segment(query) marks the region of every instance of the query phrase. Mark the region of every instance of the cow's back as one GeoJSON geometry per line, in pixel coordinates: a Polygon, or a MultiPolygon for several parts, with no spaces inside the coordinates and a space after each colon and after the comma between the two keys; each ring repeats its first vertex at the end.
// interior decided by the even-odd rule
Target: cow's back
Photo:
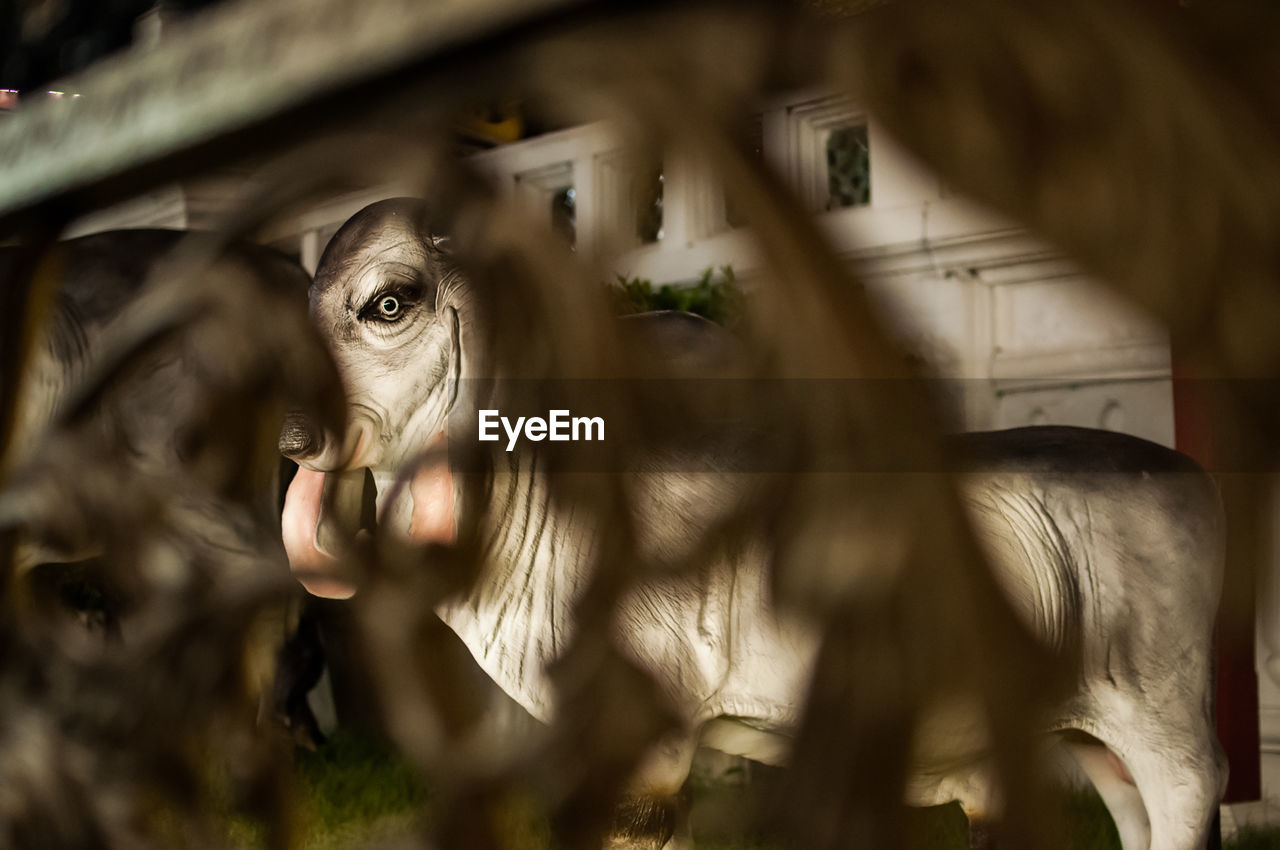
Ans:
{"type": "MultiPolygon", "coordinates": [[[[183,235],[179,230],[128,230],[96,234],[58,243],[53,268],[57,277],[52,313],[29,355],[20,407],[21,416],[17,438],[20,452],[40,435],[71,390],[86,373],[99,339],[107,326],[137,298],[157,260],[169,252],[183,235]]],[[[0,285],[12,286],[18,270],[19,248],[0,248],[0,285]]]]}
{"type": "Polygon", "coordinates": [[[1137,475],[1177,474],[1204,475],[1202,468],[1188,456],[1153,442],[1124,433],[1070,426],[1044,425],[993,431],[958,434],[947,437],[947,444],[962,469],[967,471],[998,472],[1014,471],[1044,475],[1079,475],[1102,474],[1137,475]]]}
{"type": "MultiPolygon", "coordinates": [[[[1152,644],[1203,641],[1211,630],[1221,584],[1224,528],[1218,490],[1209,475],[1188,456],[1128,434],[1062,426],[1043,426],[949,437],[963,471],[962,495],[996,573],[1027,622],[1047,644],[1081,660],[1086,676],[1094,664],[1106,665],[1111,642],[1121,640],[1152,644]]],[[[1114,669],[1102,673],[1115,679],[1114,669]]]]}
{"type": "MultiPolygon", "coordinates": [[[[165,286],[168,267],[177,275],[183,270],[165,265],[189,231],[141,229],[105,232],[60,242],[50,256],[57,287],[53,307],[25,362],[12,455],[15,468],[50,462],[36,458],[41,451],[56,458],[61,440],[88,454],[108,455],[121,463],[121,475],[168,476],[183,467],[182,423],[198,421],[210,383],[207,362],[218,363],[225,353],[200,347],[210,335],[183,333],[170,345],[143,347],[140,354],[126,358],[119,369],[101,366],[112,352],[132,350],[138,329],[156,307],[147,294],[151,285],[165,286]],[[83,391],[92,375],[103,380],[104,391],[91,393],[93,406],[71,432],[63,432],[57,423],[60,410],[83,391]]],[[[286,293],[304,305],[310,275],[283,254],[261,246],[237,243],[226,248],[209,268],[211,287],[221,286],[224,275],[235,274],[273,293],[286,293]]],[[[11,285],[18,268],[19,248],[4,247],[0,249],[0,285],[11,285]]],[[[275,465],[251,472],[262,484],[262,504],[275,505],[275,465]]],[[[204,525],[237,540],[245,536],[221,516],[204,525]]],[[[263,527],[277,527],[263,509],[263,527]]]]}
{"type": "MultiPolygon", "coordinates": [[[[73,389],[87,373],[112,325],[134,306],[175,248],[191,232],[160,229],[111,230],[58,243],[54,268],[58,281],[52,313],[30,354],[20,407],[22,415],[18,437],[19,451],[39,437],[73,389]]],[[[154,445],[194,382],[175,350],[149,363],[143,380],[129,382],[127,388],[98,413],[99,423],[115,432],[134,432],[129,440],[136,445],[154,445]]],[[[262,283],[292,292],[300,303],[305,300],[309,277],[301,267],[273,249],[247,244],[230,246],[218,263],[233,263],[262,283]]],[[[17,270],[18,248],[0,247],[0,285],[9,285],[17,270]]]]}

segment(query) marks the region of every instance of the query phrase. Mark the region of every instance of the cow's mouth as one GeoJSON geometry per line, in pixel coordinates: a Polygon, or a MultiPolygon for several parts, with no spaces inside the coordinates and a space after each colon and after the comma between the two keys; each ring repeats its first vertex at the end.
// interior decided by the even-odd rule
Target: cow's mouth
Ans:
{"type": "MultiPolygon", "coordinates": [[[[282,534],[291,569],[305,589],[314,595],[331,598],[350,598],[358,589],[358,581],[348,556],[358,535],[376,530],[380,519],[389,531],[417,544],[435,543],[452,544],[456,537],[454,481],[445,454],[440,453],[436,462],[421,464],[407,484],[411,507],[407,521],[392,518],[398,513],[385,509],[379,514],[375,479],[367,467],[348,471],[324,472],[300,467],[286,493],[282,522],[282,534]]],[[[445,436],[441,433],[432,448],[439,448],[445,436]]]]}

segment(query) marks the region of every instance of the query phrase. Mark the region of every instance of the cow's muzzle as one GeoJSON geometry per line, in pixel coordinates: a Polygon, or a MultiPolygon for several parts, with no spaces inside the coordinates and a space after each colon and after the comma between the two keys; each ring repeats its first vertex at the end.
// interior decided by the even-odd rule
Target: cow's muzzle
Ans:
{"type": "Polygon", "coordinates": [[[320,453],[323,440],[321,432],[307,416],[299,412],[292,412],[285,418],[278,442],[278,447],[281,454],[294,460],[310,459],[320,453]]]}
{"type": "Polygon", "coordinates": [[[299,413],[291,413],[284,421],[278,441],[279,452],[306,468],[322,472],[359,469],[372,466],[378,459],[377,428],[358,417],[348,425],[346,434],[340,438],[320,427],[309,417],[299,413]]]}

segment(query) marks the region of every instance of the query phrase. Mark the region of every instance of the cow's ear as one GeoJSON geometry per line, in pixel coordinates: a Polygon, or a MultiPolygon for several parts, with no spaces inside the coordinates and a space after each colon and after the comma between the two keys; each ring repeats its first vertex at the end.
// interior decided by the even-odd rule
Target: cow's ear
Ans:
{"type": "Polygon", "coordinates": [[[445,389],[446,405],[446,411],[451,411],[455,405],[459,389],[462,356],[460,331],[458,314],[455,308],[451,306],[445,308],[440,317],[448,330],[448,360],[446,372],[446,385],[445,389]]]}

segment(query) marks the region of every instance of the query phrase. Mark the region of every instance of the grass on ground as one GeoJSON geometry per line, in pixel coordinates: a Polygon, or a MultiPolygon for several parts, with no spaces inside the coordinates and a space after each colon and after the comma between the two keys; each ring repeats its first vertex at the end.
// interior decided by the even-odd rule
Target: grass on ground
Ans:
{"type": "MultiPolygon", "coordinates": [[[[294,765],[301,798],[299,846],[313,850],[337,850],[411,831],[421,814],[430,817],[431,794],[412,767],[390,749],[350,733],[340,731],[315,753],[299,752],[294,765]]],[[[753,786],[708,786],[695,789],[693,819],[695,850],[778,850],[778,845],[752,837],[744,825],[744,812],[759,811],[762,798],[753,786]]],[[[1114,828],[1100,800],[1092,793],[1072,793],[1064,796],[1065,847],[1084,850],[1121,850],[1114,828]]],[[[966,820],[956,805],[913,811],[907,824],[913,845],[924,850],[966,850],[966,820]]],[[[1280,850],[1280,829],[1245,828],[1223,845],[1228,850],[1280,850]]],[[[534,850],[548,846],[545,828],[533,828],[519,844],[534,850]]],[[[512,828],[527,829],[528,818],[512,817],[512,828]]]]}

